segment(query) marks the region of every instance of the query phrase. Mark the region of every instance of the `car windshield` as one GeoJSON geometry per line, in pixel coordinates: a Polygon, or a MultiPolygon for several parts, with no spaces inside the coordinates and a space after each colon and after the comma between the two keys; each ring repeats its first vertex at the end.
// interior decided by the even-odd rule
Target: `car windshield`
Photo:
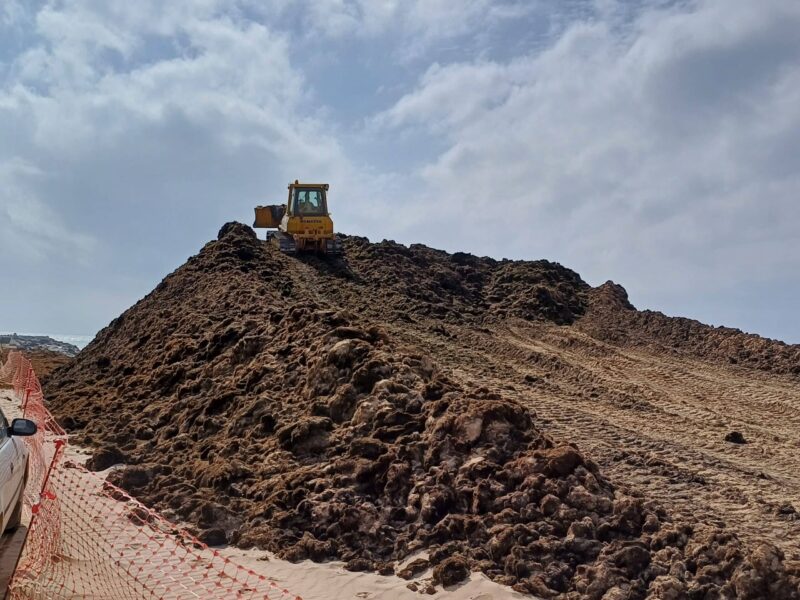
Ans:
{"type": "Polygon", "coordinates": [[[326,215],[324,198],[322,190],[309,188],[297,188],[294,193],[294,213],[303,216],[322,216],[326,215]]]}

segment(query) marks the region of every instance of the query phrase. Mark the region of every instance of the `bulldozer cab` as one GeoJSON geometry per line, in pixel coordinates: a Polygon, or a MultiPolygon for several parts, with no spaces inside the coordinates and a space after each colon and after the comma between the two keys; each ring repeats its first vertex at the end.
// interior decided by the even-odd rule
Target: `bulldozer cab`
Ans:
{"type": "Polygon", "coordinates": [[[293,216],[328,216],[326,197],[326,186],[311,186],[305,185],[299,186],[291,185],[289,197],[289,214],[293,216]]]}
{"type": "Polygon", "coordinates": [[[288,198],[285,205],[256,206],[254,227],[258,227],[278,230],[267,232],[267,239],[283,253],[293,254],[297,252],[314,251],[330,255],[341,255],[343,251],[342,239],[335,235],[333,223],[327,208],[327,198],[328,184],[310,183],[301,183],[297,180],[288,185],[288,198]]]}

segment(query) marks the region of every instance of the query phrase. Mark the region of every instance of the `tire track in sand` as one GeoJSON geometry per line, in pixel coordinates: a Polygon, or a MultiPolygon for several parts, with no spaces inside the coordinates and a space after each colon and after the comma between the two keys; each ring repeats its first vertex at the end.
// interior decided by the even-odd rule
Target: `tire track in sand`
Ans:
{"type": "Polygon", "coordinates": [[[570,328],[520,323],[498,329],[492,335],[461,329],[455,337],[444,339],[432,333],[404,327],[395,332],[416,346],[430,349],[433,357],[457,379],[479,380],[532,408],[553,437],[577,441],[616,485],[633,494],[659,499],[677,519],[731,528],[748,541],[768,540],[782,548],[790,559],[800,560],[800,551],[794,541],[800,536],[800,519],[778,512],[787,503],[800,508],[800,415],[800,391],[794,381],[736,367],[731,368],[686,358],[615,347],[598,341],[570,328]],[[732,429],[742,431],[749,443],[739,446],[724,441],[725,434],[732,429]]]}

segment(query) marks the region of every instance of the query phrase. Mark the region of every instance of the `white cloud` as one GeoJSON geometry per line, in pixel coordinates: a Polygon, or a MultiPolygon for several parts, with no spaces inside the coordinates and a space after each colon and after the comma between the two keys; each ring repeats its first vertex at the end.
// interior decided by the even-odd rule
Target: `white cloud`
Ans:
{"type": "Polygon", "coordinates": [[[4,260],[23,265],[32,259],[34,263],[45,260],[51,252],[69,253],[79,262],[85,262],[94,248],[95,241],[91,236],[66,230],[61,224],[56,214],[31,193],[27,184],[32,180],[47,176],[36,167],[19,159],[13,159],[0,164],[0,209],[3,218],[0,218],[0,237],[3,241],[2,247],[4,260]]]}
{"type": "Polygon", "coordinates": [[[507,100],[520,74],[519,64],[503,65],[490,62],[454,64],[443,67],[438,64],[431,65],[421,79],[418,89],[402,97],[393,107],[377,116],[371,123],[377,127],[386,126],[422,125],[438,133],[459,127],[484,114],[507,100]]]}
{"type": "Polygon", "coordinates": [[[652,306],[669,296],[703,293],[753,280],[782,282],[788,271],[800,272],[797,233],[800,223],[800,158],[800,36],[800,4],[789,2],[752,3],[744,1],[717,0],[662,9],[647,9],[631,21],[585,20],[571,24],[548,50],[502,62],[481,61],[432,67],[420,78],[418,86],[373,120],[373,126],[398,133],[408,128],[429,130],[445,140],[446,150],[420,169],[433,208],[425,213],[429,223],[450,219],[451,247],[472,229],[487,232],[480,244],[486,253],[556,257],[596,282],[614,275],[652,306]],[[471,223],[467,215],[480,215],[480,221],[471,223]]]}
{"type": "MultiPolygon", "coordinates": [[[[38,13],[28,45],[10,64],[7,81],[0,91],[0,260],[20,270],[36,269],[40,278],[54,272],[54,280],[75,291],[83,280],[88,297],[84,302],[64,302],[63,306],[81,306],[82,314],[64,314],[64,318],[81,324],[105,314],[109,319],[126,306],[97,306],[103,294],[90,291],[100,273],[103,287],[132,300],[152,287],[154,281],[203,244],[225,220],[251,218],[252,207],[277,191],[278,200],[290,176],[346,172],[349,167],[338,143],[305,109],[308,91],[303,75],[291,63],[285,35],[262,24],[238,17],[235,2],[177,3],[73,0],[49,4],[38,13]]],[[[35,318],[20,305],[3,307],[7,319],[35,318]]]]}
{"type": "Polygon", "coordinates": [[[317,29],[331,36],[351,35],[372,36],[378,35],[390,30],[421,34],[425,37],[450,37],[462,34],[473,26],[476,19],[488,12],[491,4],[490,0],[468,0],[457,3],[441,0],[315,0],[308,3],[308,20],[317,29]]]}
{"type": "Polygon", "coordinates": [[[5,0],[0,7],[0,27],[15,27],[23,20],[27,13],[26,14],[25,8],[21,1],[17,0],[5,0]]]}
{"type": "MultiPolygon", "coordinates": [[[[107,277],[102,289],[87,298],[72,297],[64,306],[86,306],[82,324],[112,317],[126,306],[100,306],[101,298],[133,299],[208,239],[225,219],[249,220],[253,204],[282,200],[286,181],[306,177],[330,181],[337,228],[344,231],[502,256],[556,258],[596,283],[611,276],[629,287],[636,303],[680,312],[685,300],[725,289],[746,290],[756,280],[777,293],[799,292],[799,265],[800,180],[800,4],[791,0],[616,1],[418,0],[138,0],[45,0],[39,3],[7,0],[0,7],[0,259],[19,256],[24,239],[33,235],[37,275],[78,295],[83,278],[107,277]]],[[[753,307],[749,301],[724,314],[742,314],[753,307]]]]}
{"type": "Polygon", "coordinates": [[[523,17],[533,10],[537,3],[517,0],[462,0],[458,2],[447,0],[302,0],[298,2],[276,0],[268,3],[252,2],[248,5],[265,18],[273,18],[278,14],[299,15],[306,30],[298,32],[297,36],[303,38],[316,38],[319,34],[334,39],[352,37],[372,39],[390,36],[404,41],[395,49],[400,55],[419,54],[432,43],[478,32],[493,24],[523,17]]]}
{"type": "Polygon", "coordinates": [[[159,3],[137,4],[135,12],[127,2],[90,2],[83,0],[44,8],[37,17],[38,33],[45,41],[22,54],[15,63],[17,81],[0,92],[0,113],[17,138],[13,145],[11,132],[0,145],[0,162],[4,156],[21,158],[43,169],[39,163],[55,160],[71,161],[106,154],[125,144],[133,132],[164,125],[177,116],[199,129],[207,131],[223,153],[250,144],[270,154],[276,162],[317,164],[335,162],[340,153],[336,142],[296,109],[305,101],[304,78],[290,64],[285,37],[257,23],[236,21],[229,16],[215,14],[214,3],[208,2],[205,10],[189,10],[190,3],[175,3],[167,16],[160,15],[159,3]],[[183,39],[183,48],[174,47],[154,61],[142,57],[150,34],[183,39]],[[107,51],[118,52],[127,62],[124,68],[109,69],[107,51]]]}

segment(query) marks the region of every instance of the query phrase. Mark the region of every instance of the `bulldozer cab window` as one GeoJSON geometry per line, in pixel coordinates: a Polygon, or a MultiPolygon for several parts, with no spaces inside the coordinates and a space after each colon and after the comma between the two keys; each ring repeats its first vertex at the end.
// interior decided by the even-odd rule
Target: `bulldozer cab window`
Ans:
{"type": "Polygon", "coordinates": [[[325,203],[322,190],[316,189],[295,189],[294,208],[293,213],[302,216],[324,216],[326,213],[325,203]]]}

